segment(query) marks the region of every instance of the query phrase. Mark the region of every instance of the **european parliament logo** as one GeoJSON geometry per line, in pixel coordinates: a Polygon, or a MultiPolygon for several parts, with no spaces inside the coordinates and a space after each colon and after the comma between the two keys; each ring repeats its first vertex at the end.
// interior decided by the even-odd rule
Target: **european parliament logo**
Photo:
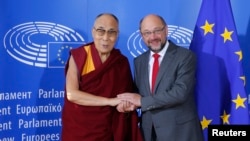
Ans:
{"type": "Polygon", "coordinates": [[[66,26],[59,24],[48,22],[26,22],[28,23],[23,23],[16,26],[8,30],[8,31],[5,35],[3,40],[4,46],[8,54],[16,60],[25,64],[37,67],[59,68],[63,68],[66,62],[70,49],[77,47],[85,43],[84,39],[79,33],[72,29],[66,26]]]}
{"type": "MultiPolygon", "coordinates": [[[[193,31],[183,27],[181,27],[174,25],[168,25],[168,39],[169,39],[178,45],[187,48],[189,48],[189,46],[191,42],[193,34],[193,31]]],[[[127,42],[127,47],[130,53],[133,57],[136,57],[144,52],[148,50],[148,49],[145,45],[140,34],[140,32],[138,29],[136,32],[132,33],[127,42]]]]}

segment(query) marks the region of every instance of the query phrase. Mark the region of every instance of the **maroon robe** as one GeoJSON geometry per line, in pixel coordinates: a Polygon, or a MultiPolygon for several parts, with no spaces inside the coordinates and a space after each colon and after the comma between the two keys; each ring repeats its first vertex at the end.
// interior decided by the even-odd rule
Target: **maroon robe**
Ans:
{"type": "MultiPolygon", "coordinates": [[[[62,116],[62,141],[141,141],[142,139],[140,131],[138,127],[138,119],[136,111],[129,113],[121,113],[116,110],[116,107],[106,106],[83,106],[69,102],[65,94],[64,106],[62,116]]],[[[133,82],[129,64],[127,58],[121,54],[118,49],[113,49],[108,59],[103,63],[102,63],[95,47],[93,43],[89,44],[81,47],[80,48],[72,49],[70,53],[73,57],[76,63],[79,73],[79,86],[81,91],[85,91],[99,96],[108,97],[116,97],[117,94],[125,92],[133,92],[133,82]],[[84,66],[86,61],[87,53],[83,47],[90,45],[91,54],[95,68],[95,70],[83,75],[81,75],[84,66]]],[[[68,66],[67,64],[65,70],[67,73],[68,66]]]]}

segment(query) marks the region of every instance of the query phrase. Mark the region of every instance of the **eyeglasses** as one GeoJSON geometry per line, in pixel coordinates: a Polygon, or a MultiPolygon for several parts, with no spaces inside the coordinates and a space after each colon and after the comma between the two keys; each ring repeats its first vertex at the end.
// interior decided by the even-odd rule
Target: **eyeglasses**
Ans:
{"type": "Polygon", "coordinates": [[[94,28],[98,36],[104,36],[106,32],[108,36],[111,37],[112,35],[112,37],[117,35],[118,31],[114,30],[110,29],[112,30],[106,30],[99,28],[97,28],[93,27],[93,30],[94,28]]]}
{"type": "Polygon", "coordinates": [[[165,26],[161,27],[163,28],[152,30],[154,31],[148,31],[142,32],[142,34],[144,37],[148,37],[152,34],[154,34],[158,35],[162,33],[165,28],[165,26]]]}

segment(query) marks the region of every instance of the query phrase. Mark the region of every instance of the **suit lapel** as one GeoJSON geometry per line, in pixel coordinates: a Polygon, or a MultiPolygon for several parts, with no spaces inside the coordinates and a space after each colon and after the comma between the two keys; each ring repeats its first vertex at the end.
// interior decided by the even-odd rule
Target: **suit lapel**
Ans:
{"type": "Polygon", "coordinates": [[[158,85],[163,77],[161,77],[171,69],[170,67],[170,63],[173,63],[174,62],[173,58],[174,60],[174,55],[176,51],[176,46],[170,42],[168,49],[165,54],[161,63],[160,67],[156,80],[155,89],[157,89],[158,85]]]}
{"type": "Polygon", "coordinates": [[[146,76],[142,78],[144,83],[145,89],[147,89],[147,91],[151,92],[150,87],[149,79],[150,81],[149,76],[149,65],[148,61],[149,63],[150,51],[147,51],[145,55],[144,54],[142,61],[144,62],[140,62],[143,64],[143,70],[142,71],[143,75],[141,76],[146,76]],[[148,63],[145,63],[146,62],[148,63]]]}

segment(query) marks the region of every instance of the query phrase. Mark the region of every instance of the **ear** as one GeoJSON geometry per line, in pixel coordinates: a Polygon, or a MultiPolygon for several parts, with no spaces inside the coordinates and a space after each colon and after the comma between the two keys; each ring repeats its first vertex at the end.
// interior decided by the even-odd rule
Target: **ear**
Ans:
{"type": "Polygon", "coordinates": [[[95,35],[95,30],[96,29],[92,28],[92,32],[90,33],[92,33],[92,37],[96,36],[95,35]]]}
{"type": "Polygon", "coordinates": [[[119,35],[119,32],[121,31],[117,30],[117,35],[116,35],[118,39],[119,35]]]}

